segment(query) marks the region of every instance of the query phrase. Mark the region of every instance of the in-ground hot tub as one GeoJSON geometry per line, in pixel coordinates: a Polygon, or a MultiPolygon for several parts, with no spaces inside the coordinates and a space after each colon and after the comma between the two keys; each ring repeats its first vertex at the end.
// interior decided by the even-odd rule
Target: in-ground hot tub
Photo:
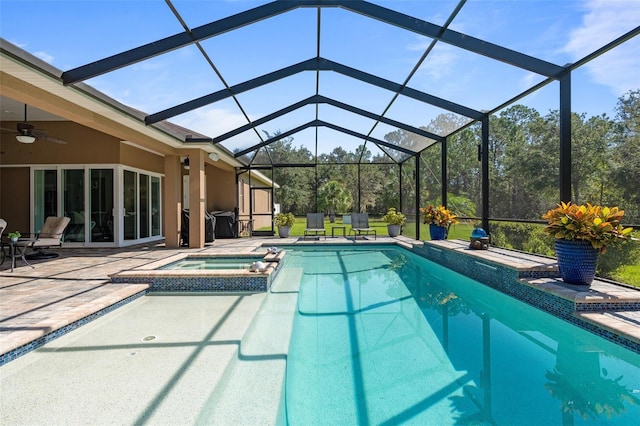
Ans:
{"type": "Polygon", "coordinates": [[[268,253],[259,255],[255,253],[245,253],[218,255],[202,253],[192,254],[181,254],[131,270],[117,273],[110,276],[112,282],[119,283],[148,283],[150,292],[263,292],[268,290],[279,268],[279,263],[285,254],[284,250],[277,253],[268,253]],[[265,264],[265,268],[255,272],[250,270],[252,264],[260,260],[265,264]]]}
{"type": "Polygon", "coordinates": [[[159,270],[234,270],[238,269],[243,270],[249,270],[254,262],[265,261],[264,255],[221,255],[199,256],[188,256],[185,258],[160,267],[159,270]]]}

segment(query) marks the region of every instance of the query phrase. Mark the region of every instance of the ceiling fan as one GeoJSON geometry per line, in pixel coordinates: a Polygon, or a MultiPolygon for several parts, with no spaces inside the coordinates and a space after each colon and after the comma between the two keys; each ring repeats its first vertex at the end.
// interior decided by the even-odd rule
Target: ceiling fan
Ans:
{"type": "Polygon", "coordinates": [[[25,119],[24,122],[17,123],[16,130],[2,128],[3,131],[11,132],[16,134],[16,138],[19,142],[27,144],[33,143],[37,140],[47,140],[47,141],[59,144],[67,144],[67,141],[49,136],[45,130],[37,129],[32,125],[27,122],[27,107],[26,103],[24,107],[25,111],[24,115],[25,119]]]}

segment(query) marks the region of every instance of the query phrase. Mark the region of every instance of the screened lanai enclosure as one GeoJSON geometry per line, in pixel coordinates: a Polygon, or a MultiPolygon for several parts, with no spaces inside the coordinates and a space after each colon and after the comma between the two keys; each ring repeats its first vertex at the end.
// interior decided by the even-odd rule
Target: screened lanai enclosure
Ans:
{"type": "MultiPolygon", "coordinates": [[[[162,5],[143,4],[156,30],[147,32],[149,23],[141,22],[129,49],[118,50],[118,46],[104,46],[96,52],[115,52],[86,64],[80,64],[63,73],[65,85],[86,81],[103,82],[110,73],[135,82],[146,76],[152,84],[158,64],[173,84],[168,88],[154,84],[155,109],[144,119],[148,125],[171,119],[201,134],[185,141],[194,144],[222,144],[247,163],[237,170],[238,183],[255,187],[251,171],[261,171],[276,183],[271,189],[275,206],[298,215],[339,207],[337,213],[361,211],[380,216],[391,206],[407,213],[420,239],[419,207],[429,204],[444,204],[463,217],[475,219],[489,230],[491,221],[536,221],[560,200],[624,206],[630,224],[640,223],[640,167],[637,162],[639,77],[628,69],[637,65],[640,43],[638,21],[632,19],[610,22],[597,4],[587,20],[570,32],[557,28],[572,19],[572,9],[582,2],[537,2],[534,17],[516,2],[459,1],[455,2],[412,1],[370,2],[349,0],[218,3],[167,1],[162,5]],[[342,192],[340,205],[329,207],[322,189],[331,182],[342,192]],[[487,10],[505,31],[494,31],[474,18],[487,10]]],[[[141,7],[119,4],[123,9],[141,7]]]]}
{"type": "MultiPolygon", "coordinates": [[[[77,21],[75,11],[60,15],[58,25],[70,24],[68,47],[87,42],[93,59],[82,62],[72,55],[65,56],[64,85],[84,82],[106,89],[125,104],[134,94],[147,94],[145,123],[151,127],[166,119],[195,131],[185,142],[194,146],[220,143],[246,164],[236,170],[238,184],[270,193],[277,209],[299,215],[319,211],[341,214],[359,210],[377,216],[394,206],[410,218],[404,232],[421,239],[420,206],[443,203],[460,216],[494,229],[504,222],[535,222],[560,200],[622,206],[629,226],[640,223],[640,145],[638,131],[640,100],[638,7],[631,2],[542,2],[313,0],[216,2],[168,1],[163,3],[119,2],[118,38],[92,32],[93,22],[77,21]],[[274,186],[266,187],[251,177],[257,171],[271,178],[274,186]],[[340,192],[339,204],[332,203],[331,190],[340,192]]],[[[93,5],[107,14],[112,3],[93,5]]]]}

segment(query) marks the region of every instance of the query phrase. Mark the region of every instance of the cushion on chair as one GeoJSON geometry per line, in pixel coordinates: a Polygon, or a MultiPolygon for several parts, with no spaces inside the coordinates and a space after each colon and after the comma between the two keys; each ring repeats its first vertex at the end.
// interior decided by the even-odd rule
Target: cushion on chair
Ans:
{"type": "MultiPolygon", "coordinates": [[[[70,223],[70,218],[62,216],[64,217],[47,217],[43,226],[38,235],[39,239],[52,238],[56,239],[60,239],[66,227],[70,223]]],[[[59,242],[54,244],[55,245],[59,245],[59,242]]]]}

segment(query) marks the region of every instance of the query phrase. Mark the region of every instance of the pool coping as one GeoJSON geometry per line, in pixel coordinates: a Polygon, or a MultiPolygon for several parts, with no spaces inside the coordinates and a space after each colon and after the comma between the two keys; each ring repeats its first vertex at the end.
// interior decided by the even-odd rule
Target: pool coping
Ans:
{"type": "MultiPolygon", "coordinates": [[[[114,274],[110,274],[110,276],[117,276],[122,273],[134,271],[145,271],[154,270],[172,263],[188,258],[203,258],[216,257],[221,258],[248,257],[257,258],[261,256],[261,253],[249,252],[245,251],[218,253],[214,254],[205,252],[195,253],[179,253],[167,258],[142,265],[128,271],[122,271],[114,274]]],[[[283,258],[285,254],[283,250],[280,250],[276,253],[269,252],[263,255],[262,258],[265,262],[274,263],[280,262],[283,258]]],[[[204,272],[209,272],[224,271],[225,275],[230,271],[246,271],[239,269],[228,270],[220,269],[218,270],[209,270],[204,272]]],[[[176,270],[180,272],[197,271],[199,270],[176,270]]]]}

